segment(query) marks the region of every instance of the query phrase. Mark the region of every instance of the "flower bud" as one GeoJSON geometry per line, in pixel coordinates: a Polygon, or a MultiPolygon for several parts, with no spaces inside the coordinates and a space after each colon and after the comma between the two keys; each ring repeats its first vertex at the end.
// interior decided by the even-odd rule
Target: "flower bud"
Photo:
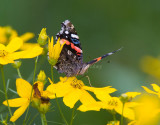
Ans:
{"type": "Polygon", "coordinates": [[[122,95],[121,93],[120,100],[123,102],[121,103],[125,103],[128,102],[129,98],[127,94],[123,93],[122,95]]]}
{"type": "Polygon", "coordinates": [[[39,110],[40,113],[44,113],[44,114],[49,111],[50,105],[51,105],[49,101],[49,98],[47,98],[41,97],[41,102],[38,110],[39,110]]]}
{"type": "Polygon", "coordinates": [[[48,38],[46,31],[46,28],[43,28],[40,33],[39,36],[38,41],[36,42],[38,42],[40,46],[44,46],[47,42],[47,38],[48,38]]]}
{"type": "Polygon", "coordinates": [[[38,98],[32,98],[32,106],[37,109],[39,108],[40,104],[40,99],[38,98]]]}
{"type": "Polygon", "coordinates": [[[45,83],[46,81],[46,76],[44,71],[42,69],[38,75],[37,81],[39,81],[45,83]]]}
{"type": "Polygon", "coordinates": [[[109,125],[119,125],[121,123],[118,121],[110,121],[106,124],[109,125]]]}
{"type": "Polygon", "coordinates": [[[12,66],[17,69],[20,68],[20,67],[22,63],[21,61],[14,61],[14,63],[12,63],[12,66]]]}

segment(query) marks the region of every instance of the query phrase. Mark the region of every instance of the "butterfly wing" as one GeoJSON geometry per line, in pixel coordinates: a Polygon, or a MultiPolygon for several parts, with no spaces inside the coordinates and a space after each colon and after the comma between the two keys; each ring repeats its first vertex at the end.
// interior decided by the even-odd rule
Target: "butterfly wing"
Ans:
{"type": "Polygon", "coordinates": [[[80,70],[81,70],[83,63],[82,48],[80,43],[79,36],[78,36],[76,31],[73,25],[69,20],[65,20],[65,21],[61,23],[61,29],[59,33],[57,33],[56,37],[56,41],[59,37],[60,38],[60,42],[62,45],[65,41],[65,45],[64,45],[60,55],[60,59],[59,57],[58,62],[55,67],[60,73],[65,73],[67,77],[68,76],[73,76],[77,75],[80,70]]]}
{"type": "Polygon", "coordinates": [[[119,52],[122,48],[119,49],[114,51],[106,54],[100,57],[96,58],[91,61],[87,62],[88,63],[83,64],[83,66],[80,72],[79,71],[79,75],[80,75],[84,74],[89,67],[94,64],[109,56],[117,52],[118,50],[119,52]]]}

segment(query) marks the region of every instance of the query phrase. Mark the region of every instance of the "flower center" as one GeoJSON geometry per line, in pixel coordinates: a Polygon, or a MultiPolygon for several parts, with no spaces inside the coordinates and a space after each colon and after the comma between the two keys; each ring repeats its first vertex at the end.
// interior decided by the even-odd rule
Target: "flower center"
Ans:
{"type": "Polygon", "coordinates": [[[82,81],[75,79],[71,82],[71,86],[75,88],[81,89],[84,85],[82,81]]]}
{"type": "Polygon", "coordinates": [[[7,55],[8,53],[8,52],[4,50],[0,50],[0,57],[3,57],[7,55]]]}
{"type": "Polygon", "coordinates": [[[114,99],[112,99],[108,101],[108,105],[116,107],[118,106],[118,101],[114,99]]]}

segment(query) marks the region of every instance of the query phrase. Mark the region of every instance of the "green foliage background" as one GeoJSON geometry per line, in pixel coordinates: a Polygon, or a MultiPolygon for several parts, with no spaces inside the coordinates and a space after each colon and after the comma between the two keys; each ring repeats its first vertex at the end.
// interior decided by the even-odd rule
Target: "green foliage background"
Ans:
{"type": "MultiPolygon", "coordinates": [[[[116,95],[118,96],[122,93],[129,91],[140,91],[142,90],[140,86],[151,83],[155,81],[153,78],[149,79],[148,76],[141,71],[139,64],[141,58],[146,55],[157,56],[160,54],[160,2],[159,0],[108,0],[57,0],[0,0],[0,25],[3,26],[9,25],[16,29],[20,35],[26,32],[32,32],[36,34],[36,37],[29,42],[36,42],[38,35],[42,28],[46,27],[49,36],[55,36],[60,29],[60,23],[67,19],[69,19],[74,25],[80,38],[84,54],[84,61],[89,61],[104,54],[123,47],[122,51],[119,52],[105,59],[89,69],[87,74],[90,78],[92,85],[98,87],[108,86],[110,85],[117,89],[116,95]]],[[[106,110],[102,110],[99,112],[92,111],[84,113],[78,111],[74,122],[75,125],[103,125],[107,123],[107,121],[112,120],[112,116],[106,110]]],[[[25,79],[30,81],[29,77],[33,71],[34,65],[34,59],[29,60],[23,60],[23,63],[20,69],[25,79]]],[[[10,88],[16,91],[15,80],[17,77],[16,70],[11,67],[11,65],[7,65],[5,68],[5,73],[6,79],[10,79],[10,88]]],[[[55,101],[53,100],[53,105],[55,105],[55,111],[53,112],[47,113],[47,121],[63,122],[57,109],[55,101]]],[[[37,74],[40,70],[45,70],[46,74],[50,77],[50,66],[46,60],[37,71],[37,74]]],[[[71,110],[63,104],[62,100],[60,99],[62,109],[68,121],[70,120],[71,110]]],[[[7,108],[1,104],[5,97],[0,92],[0,112],[5,116],[7,108]]],[[[35,109],[31,108],[30,112],[31,118],[38,112],[35,109]]],[[[24,118],[24,114],[16,123],[21,125],[24,118]]],[[[37,117],[33,123],[40,124],[40,117],[37,117]]],[[[18,97],[11,92],[9,92],[9,98],[18,97]]],[[[81,79],[88,85],[88,80],[85,77],[81,79]]],[[[57,73],[54,77],[58,79],[59,74],[57,73]]],[[[2,84],[0,85],[0,89],[3,89],[2,84]]],[[[0,83],[2,82],[0,75],[0,83]]]]}

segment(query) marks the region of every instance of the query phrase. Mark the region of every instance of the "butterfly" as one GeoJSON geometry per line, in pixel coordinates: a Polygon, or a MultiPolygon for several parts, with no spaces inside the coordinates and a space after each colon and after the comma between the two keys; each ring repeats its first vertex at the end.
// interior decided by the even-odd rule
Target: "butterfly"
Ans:
{"type": "Polygon", "coordinates": [[[66,73],[64,74],[68,77],[80,75],[83,75],[87,70],[90,66],[98,62],[104,58],[111,55],[120,50],[120,49],[117,50],[106,54],[102,56],[92,60],[92,61],[85,63],[87,62],[83,62],[83,53],[80,41],[76,31],[73,24],[68,20],[65,20],[65,21],[61,23],[61,28],[60,32],[58,32],[56,36],[56,40],[58,40],[60,37],[60,44],[63,44],[65,41],[65,43],[62,50],[60,54],[60,56],[57,63],[54,67],[58,70],[59,73],[66,73]]]}

